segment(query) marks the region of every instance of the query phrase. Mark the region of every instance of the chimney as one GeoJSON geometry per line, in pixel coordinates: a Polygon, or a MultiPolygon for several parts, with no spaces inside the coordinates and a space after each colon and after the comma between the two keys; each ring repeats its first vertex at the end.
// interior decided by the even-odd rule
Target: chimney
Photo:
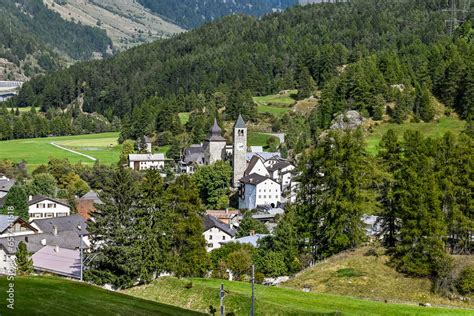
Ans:
{"type": "Polygon", "coordinates": [[[57,236],[58,232],[57,226],[55,225],[53,225],[53,235],[56,236],[57,236]]]}
{"type": "Polygon", "coordinates": [[[32,195],[29,195],[28,200],[29,201],[33,200],[32,199],[32,195]]]}
{"type": "Polygon", "coordinates": [[[254,236],[255,234],[255,230],[251,230],[250,232],[250,236],[254,236]]]}
{"type": "Polygon", "coordinates": [[[44,247],[46,244],[46,239],[42,239],[41,242],[41,243],[44,247]]]}
{"type": "Polygon", "coordinates": [[[54,249],[55,252],[58,253],[59,253],[59,247],[57,244],[54,249]]]}

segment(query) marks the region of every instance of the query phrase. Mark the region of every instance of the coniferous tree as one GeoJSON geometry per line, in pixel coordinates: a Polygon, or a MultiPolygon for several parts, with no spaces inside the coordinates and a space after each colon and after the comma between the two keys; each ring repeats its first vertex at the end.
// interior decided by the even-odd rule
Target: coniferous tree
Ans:
{"type": "Polygon", "coordinates": [[[13,207],[14,211],[13,211],[15,215],[20,217],[25,220],[29,220],[28,207],[28,196],[26,192],[24,187],[19,185],[14,185],[10,190],[7,196],[6,196],[2,211],[3,214],[8,214],[8,209],[13,207]]]}
{"type": "Polygon", "coordinates": [[[307,67],[303,66],[298,73],[297,78],[297,82],[298,98],[302,99],[310,96],[314,93],[316,89],[316,85],[313,78],[310,73],[307,67]]]}
{"type": "Polygon", "coordinates": [[[295,206],[289,206],[281,219],[280,219],[276,228],[275,228],[273,240],[275,251],[282,254],[288,273],[297,273],[301,268],[301,263],[299,257],[299,244],[300,242],[298,232],[298,222],[299,218],[297,216],[295,206]]]}
{"type": "Polygon", "coordinates": [[[380,161],[380,165],[383,173],[383,178],[379,188],[379,200],[382,208],[380,216],[381,233],[386,246],[393,249],[395,247],[400,227],[399,220],[397,216],[397,210],[395,207],[394,194],[396,183],[394,177],[394,173],[398,171],[401,166],[400,161],[402,152],[400,144],[394,131],[391,128],[382,138],[380,144],[379,143],[380,148],[378,156],[380,161]]]}
{"type": "Polygon", "coordinates": [[[437,184],[434,171],[434,160],[432,156],[432,150],[428,140],[424,140],[419,132],[409,130],[404,134],[402,167],[395,174],[395,179],[398,185],[395,192],[394,205],[397,214],[401,222],[400,235],[400,242],[396,245],[393,261],[398,270],[408,274],[422,276],[435,275],[437,264],[442,261],[445,256],[444,245],[444,240],[446,236],[446,229],[442,214],[440,201],[441,193],[437,184]]]}
{"type": "Polygon", "coordinates": [[[17,274],[22,275],[27,275],[33,272],[33,262],[31,258],[31,253],[28,252],[26,244],[22,241],[20,241],[18,245],[18,247],[17,251],[15,255],[16,259],[15,260],[15,265],[17,274]]]}
{"type": "Polygon", "coordinates": [[[237,233],[237,237],[243,237],[248,236],[252,234],[268,234],[268,230],[265,225],[261,222],[253,218],[252,215],[251,211],[248,211],[244,213],[243,218],[240,223],[238,232],[237,233]]]}
{"type": "Polygon", "coordinates": [[[306,230],[309,232],[310,244],[313,248],[315,258],[326,257],[346,249],[358,246],[365,239],[364,225],[362,221],[362,215],[373,208],[375,201],[374,196],[368,195],[366,179],[370,178],[369,156],[365,153],[362,131],[358,130],[353,132],[332,131],[318,143],[317,147],[302,162],[301,188],[298,205],[298,211],[301,217],[307,224],[306,230]]]}

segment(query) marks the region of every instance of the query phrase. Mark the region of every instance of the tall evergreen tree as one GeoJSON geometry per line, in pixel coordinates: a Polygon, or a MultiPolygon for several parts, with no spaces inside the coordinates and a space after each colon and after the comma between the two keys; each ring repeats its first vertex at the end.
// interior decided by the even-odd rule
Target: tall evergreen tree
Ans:
{"type": "Polygon", "coordinates": [[[396,247],[393,261],[399,271],[413,275],[423,276],[435,274],[437,264],[445,257],[444,242],[446,235],[446,229],[442,214],[440,201],[441,193],[437,184],[434,169],[434,160],[432,156],[432,150],[428,140],[424,140],[419,132],[408,130],[404,135],[402,167],[394,174],[397,182],[397,188],[395,192],[395,204],[396,212],[401,221],[400,236],[400,241],[396,247]]]}
{"type": "Polygon", "coordinates": [[[19,185],[14,185],[10,190],[7,196],[6,196],[4,204],[2,210],[2,214],[8,214],[8,209],[13,207],[14,211],[13,211],[15,215],[20,217],[25,220],[29,220],[28,207],[28,197],[24,187],[19,185]]]}
{"type": "Polygon", "coordinates": [[[31,253],[28,252],[26,244],[22,241],[20,241],[18,245],[18,247],[17,251],[15,255],[16,259],[15,260],[16,273],[20,275],[27,275],[33,272],[33,262],[31,258],[31,253]]]}
{"type": "Polygon", "coordinates": [[[313,78],[310,73],[307,67],[303,66],[302,66],[298,73],[297,78],[297,82],[298,98],[302,99],[310,96],[314,93],[316,89],[316,85],[313,78]]]}
{"type": "Polygon", "coordinates": [[[346,249],[358,246],[365,238],[364,225],[362,221],[362,215],[373,208],[375,201],[374,197],[366,190],[366,179],[370,178],[369,158],[365,151],[364,139],[361,130],[350,132],[332,131],[318,143],[317,147],[304,159],[300,167],[302,172],[301,179],[301,189],[299,199],[298,210],[302,217],[308,224],[310,243],[314,248],[314,258],[326,257],[346,249]]]}

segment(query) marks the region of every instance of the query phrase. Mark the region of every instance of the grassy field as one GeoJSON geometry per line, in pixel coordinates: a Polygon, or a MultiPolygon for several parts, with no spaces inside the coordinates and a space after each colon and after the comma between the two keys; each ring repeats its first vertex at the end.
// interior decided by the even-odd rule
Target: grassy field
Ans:
{"type": "Polygon", "coordinates": [[[281,116],[291,110],[291,106],[295,104],[296,100],[292,96],[298,92],[295,90],[290,90],[285,93],[273,95],[262,96],[252,98],[257,105],[257,113],[268,113],[272,114],[276,116],[281,116]]]}
{"type": "Polygon", "coordinates": [[[67,151],[53,146],[51,141],[57,144],[93,157],[104,163],[114,163],[118,161],[121,147],[117,143],[118,133],[102,133],[100,134],[78,135],[74,136],[54,137],[27,139],[23,139],[7,141],[0,141],[0,159],[8,159],[18,162],[22,160],[26,161],[28,165],[28,170],[32,170],[41,164],[47,163],[51,157],[58,158],[67,158],[73,163],[82,162],[86,164],[93,164],[94,161],[82,156],[67,151]]]}
{"type": "MultiPolygon", "coordinates": [[[[20,112],[21,113],[29,112],[31,111],[31,107],[20,107],[18,108],[20,112]]],[[[36,107],[36,111],[39,111],[40,109],[40,107],[36,107]]],[[[9,112],[12,108],[7,108],[9,112]]],[[[16,108],[13,108],[14,111],[16,111],[16,108]]]]}
{"type": "Polygon", "coordinates": [[[8,282],[6,277],[0,277],[1,296],[0,315],[42,315],[47,316],[80,315],[121,315],[125,316],[132,315],[172,315],[183,316],[203,314],[126,295],[109,291],[82,283],[59,278],[47,277],[15,277],[14,288],[15,307],[14,311],[7,309],[7,296],[8,282]]]}
{"type": "MultiPolygon", "coordinates": [[[[304,271],[288,282],[283,286],[301,290],[305,287],[310,287],[312,292],[357,297],[382,301],[386,299],[391,303],[409,302],[414,304],[423,303],[429,303],[439,305],[448,305],[474,309],[474,304],[458,301],[452,301],[431,292],[432,282],[427,278],[411,278],[399,273],[388,265],[389,257],[385,255],[382,248],[375,248],[366,247],[342,253],[317,264],[313,267],[304,271]]],[[[456,256],[455,261],[458,266],[461,262],[464,265],[474,264],[474,258],[467,256],[456,256]]],[[[474,314],[474,310],[471,310],[471,315],[474,314]]]]}
{"type": "Polygon", "coordinates": [[[387,123],[382,124],[373,128],[373,132],[368,135],[366,140],[369,152],[375,155],[378,151],[378,145],[383,135],[390,129],[392,129],[401,137],[406,130],[413,129],[421,132],[426,137],[440,137],[448,131],[458,134],[465,128],[465,121],[463,121],[453,117],[442,117],[439,122],[419,123],[405,123],[403,124],[387,123]]]}
{"type": "Polygon", "coordinates": [[[251,146],[263,146],[265,150],[268,150],[267,141],[271,138],[275,138],[275,144],[278,146],[280,142],[278,138],[274,136],[262,133],[249,131],[248,134],[248,145],[251,146]]]}
{"type": "MultiPolygon", "coordinates": [[[[343,315],[472,315],[472,311],[457,309],[438,308],[434,307],[430,308],[420,307],[413,305],[396,304],[357,299],[345,296],[339,296],[327,294],[306,293],[302,291],[285,288],[257,285],[255,290],[256,300],[256,306],[255,311],[256,315],[334,315],[337,310],[343,315]]],[[[163,278],[147,286],[133,288],[125,291],[125,293],[145,299],[183,307],[203,312],[208,311],[210,305],[218,309],[219,303],[219,287],[222,282],[227,293],[224,299],[226,312],[233,312],[237,315],[248,315],[250,307],[251,288],[249,283],[224,281],[215,279],[189,279],[163,278]],[[192,287],[188,288],[191,281],[192,287]]]]}

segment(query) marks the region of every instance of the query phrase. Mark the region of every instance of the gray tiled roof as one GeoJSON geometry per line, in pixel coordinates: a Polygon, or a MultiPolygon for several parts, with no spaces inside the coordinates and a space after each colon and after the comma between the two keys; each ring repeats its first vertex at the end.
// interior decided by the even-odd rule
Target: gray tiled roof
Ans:
{"type": "Polygon", "coordinates": [[[185,149],[184,151],[184,155],[183,159],[184,163],[188,164],[194,162],[199,164],[203,164],[204,162],[204,148],[200,145],[192,145],[192,146],[185,149]]]}
{"type": "Polygon", "coordinates": [[[32,196],[31,199],[28,200],[28,205],[33,205],[37,203],[45,200],[49,200],[54,202],[65,206],[70,207],[68,204],[62,201],[56,199],[41,195],[35,195],[37,196],[32,196]]]}
{"type": "Polygon", "coordinates": [[[240,182],[247,184],[254,184],[256,185],[261,183],[271,178],[268,177],[259,175],[259,174],[254,173],[252,174],[241,179],[240,178],[240,182]]]}
{"type": "Polygon", "coordinates": [[[229,235],[233,237],[234,237],[236,233],[230,226],[226,224],[214,217],[210,215],[205,215],[204,218],[204,227],[205,231],[209,230],[211,228],[215,227],[225,232],[229,235]]]}
{"type": "Polygon", "coordinates": [[[226,139],[223,137],[222,136],[222,131],[217,122],[217,119],[214,119],[214,123],[210,130],[210,131],[206,140],[209,141],[217,141],[219,142],[224,141],[225,143],[226,139]]]}
{"type": "Polygon", "coordinates": [[[54,226],[56,226],[58,232],[72,232],[79,236],[80,234],[87,235],[87,221],[81,216],[77,214],[74,215],[57,217],[53,218],[37,219],[33,220],[31,223],[36,225],[42,232],[47,233],[54,233],[54,226]],[[78,228],[79,225],[81,229],[78,228]]]}
{"type": "Polygon", "coordinates": [[[0,215],[0,233],[2,233],[9,227],[11,223],[15,222],[17,220],[18,216],[14,216],[11,220],[9,217],[9,215],[0,215]]]}
{"type": "MultiPolygon", "coordinates": [[[[81,244],[80,237],[74,232],[68,231],[66,232],[60,232],[56,235],[49,233],[42,233],[16,236],[12,237],[14,242],[14,247],[15,251],[11,252],[9,250],[8,244],[9,242],[9,237],[0,238],[0,247],[3,247],[6,252],[10,253],[15,253],[19,243],[24,242],[27,246],[28,252],[35,253],[46,245],[57,246],[68,249],[78,249],[81,244]]],[[[84,243],[82,247],[85,247],[84,243]]]]}
{"type": "Polygon", "coordinates": [[[101,204],[103,203],[100,199],[97,193],[96,192],[91,190],[91,191],[88,192],[78,200],[90,200],[94,202],[96,204],[101,204]]]}
{"type": "Polygon", "coordinates": [[[0,180],[0,191],[9,192],[9,191],[13,185],[14,187],[15,181],[16,180],[11,179],[9,180],[0,180]]]}
{"type": "Polygon", "coordinates": [[[287,161],[280,161],[276,163],[268,168],[269,171],[272,172],[274,171],[283,169],[289,166],[291,166],[291,163],[287,161]]]}

